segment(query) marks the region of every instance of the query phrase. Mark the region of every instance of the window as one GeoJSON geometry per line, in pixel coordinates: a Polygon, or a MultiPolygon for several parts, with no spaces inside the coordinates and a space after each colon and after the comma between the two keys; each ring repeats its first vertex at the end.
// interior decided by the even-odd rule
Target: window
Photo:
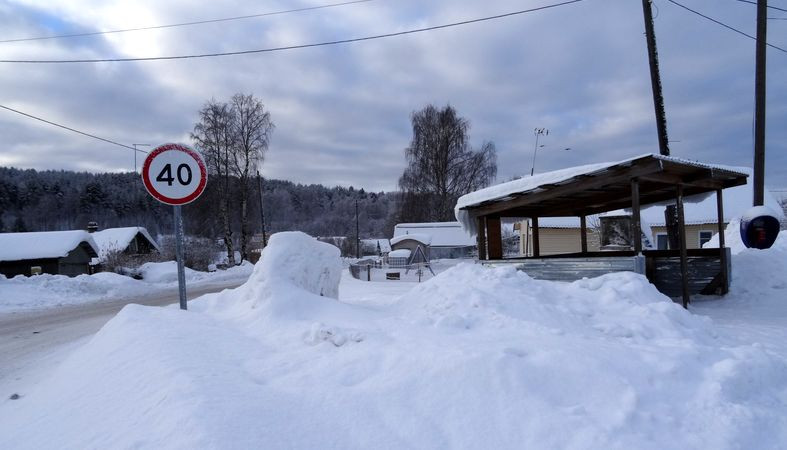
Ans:
{"type": "Polygon", "coordinates": [[[663,233],[660,233],[656,235],[657,245],[657,249],[660,250],[667,250],[669,247],[668,242],[668,238],[667,234],[663,233]]]}
{"type": "Polygon", "coordinates": [[[713,232],[709,231],[700,231],[699,234],[699,244],[700,248],[702,248],[704,244],[711,240],[712,236],[713,236],[713,232]]]}

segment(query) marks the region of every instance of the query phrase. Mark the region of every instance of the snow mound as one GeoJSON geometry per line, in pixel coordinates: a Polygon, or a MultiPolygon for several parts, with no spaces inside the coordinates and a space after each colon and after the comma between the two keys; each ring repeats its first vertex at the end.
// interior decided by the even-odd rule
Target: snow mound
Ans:
{"type": "Polygon", "coordinates": [[[410,316],[424,323],[457,328],[504,328],[537,327],[559,333],[566,333],[588,337],[602,337],[621,338],[633,341],[648,341],[656,339],[705,339],[714,337],[708,319],[688,314],[678,305],[662,294],[642,276],[631,272],[612,273],[600,277],[567,283],[559,283],[533,279],[523,272],[511,267],[489,268],[477,264],[463,263],[445,271],[428,282],[419,285],[403,297],[403,306],[413,310],[410,316]]]}
{"type": "MultiPolygon", "coordinates": [[[[745,246],[740,235],[740,218],[733,218],[726,227],[724,232],[725,246],[730,248],[731,254],[734,255],[752,250],[757,253],[758,249],[750,249],[745,246]]],[[[787,230],[781,232],[770,250],[787,251],[787,230]]],[[[719,244],[718,232],[710,240],[703,245],[703,248],[718,248],[719,244]]],[[[759,250],[763,252],[767,252],[767,250],[759,250]]]]}
{"type": "Polygon", "coordinates": [[[287,315],[301,316],[326,305],[323,297],[338,299],[341,274],[343,270],[339,248],[320,241],[302,232],[278,232],[271,237],[251,275],[246,283],[233,291],[204,297],[202,301],[195,303],[195,307],[205,311],[228,314],[249,319],[280,317],[287,315]],[[249,314],[250,310],[256,310],[256,314],[249,314]]]}
{"type": "MultiPolygon", "coordinates": [[[[177,265],[177,261],[166,261],[164,262],[151,262],[145,263],[139,267],[138,272],[144,281],[151,283],[178,283],[177,265]]],[[[203,273],[185,267],[185,276],[187,280],[198,280],[203,273]]]]}

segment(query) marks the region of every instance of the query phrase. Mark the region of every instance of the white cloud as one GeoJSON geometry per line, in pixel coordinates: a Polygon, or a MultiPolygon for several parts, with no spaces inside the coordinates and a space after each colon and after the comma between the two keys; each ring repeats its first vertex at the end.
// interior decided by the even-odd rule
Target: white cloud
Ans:
{"type": "MultiPolygon", "coordinates": [[[[488,139],[497,143],[501,179],[530,171],[535,126],[551,129],[536,165],[540,171],[658,151],[640,2],[611,0],[585,2],[521,16],[426,33],[347,45],[232,57],[196,60],[84,65],[3,65],[0,76],[3,93],[0,102],[122,143],[180,141],[187,139],[199,109],[209,98],[225,99],[237,92],[253,93],[264,101],[277,125],[263,172],[267,176],[305,183],[350,184],[372,190],[393,189],[404,166],[403,150],[410,140],[409,114],[429,103],[454,105],[472,123],[471,138],[475,146],[488,139]]],[[[78,58],[180,54],[232,51],[364,36],[479,17],[549,3],[506,0],[425,1],[375,1],[344,7],[198,26],[80,38],[0,44],[0,58],[78,58]]],[[[670,136],[674,155],[745,166],[751,161],[751,114],[753,102],[753,42],[660,0],[656,24],[670,136]]],[[[137,1],[48,0],[7,2],[0,7],[0,27],[7,38],[164,24],[310,6],[323,2],[266,2],[265,6],[236,1],[137,1]]],[[[0,114],[5,146],[0,151],[0,164],[22,167],[91,170],[131,169],[131,153],[4,112],[0,114]]],[[[787,187],[787,122],[786,86],[778,80],[787,79],[787,54],[771,50],[769,56],[768,184],[787,187]]],[[[753,33],[754,6],[741,3],[692,0],[691,6],[753,33]]],[[[772,22],[769,41],[787,46],[787,27],[772,22]]]]}

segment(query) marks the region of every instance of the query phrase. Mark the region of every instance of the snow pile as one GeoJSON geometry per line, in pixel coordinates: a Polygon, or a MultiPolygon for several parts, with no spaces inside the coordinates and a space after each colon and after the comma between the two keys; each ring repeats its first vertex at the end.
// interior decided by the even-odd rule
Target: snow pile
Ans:
{"type": "MultiPolygon", "coordinates": [[[[45,274],[30,277],[20,276],[9,278],[0,275],[0,314],[112,300],[127,299],[156,294],[172,288],[177,282],[177,267],[174,261],[159,263],[148,263],[141,266],[144,280],[136,280],[130,277],[108,272],[73,277],[45,274]]],[[[225,270],[209,273],[186,269],[187,286],[240,281],[246,279],[252,271],[253,265],[247,262],[242,265],[225,270]]]]}
{"type": "MultiPolygon", "coordinates": [[[[755,254],[764,255],[769,252],[757,252],[757,249],[748,249],[743,243],[740,232],[740,218],[733,218],[726,227],[724,232],[725,246],[730,248],[731,254],[735,255],[744,252],[752,251],[755,254]]],[[[772,247],[773,250],[782,251],[787,251],[787,231],[781,231],[772,247]]],[[[703,246],[703,248],[719,248],[719,238],[717,233],[707,242],[703,246]]],[[[738,268],[734,267],[733,272],[738,268]]]]}
{"type": "MultiPolygon", "coordinates": [[[[136,271],[144,281],[151,283],[178,283],[177,272],[177,265],[176,261],[166,261],[164,262],[150,262],[142,264],[136,271]]],[[[196,281],[202,278],[209,276],[209,273],[201,272],[196,271],[184,266],[185,276],[187,281],[196,281]]]]}
{"type": "Polygon", "coordinates": [[[127,294],[143,295],[150,290],[147,285],[131,278],[113,273],[98,273],[93,275],[81,275],[74,277],[45,274],[31,277],[17,276],[9,279],[0,275],[0,313],[4,313],[86,303],[107,299],[129,296],[127,294]]]}
{"type": "Polygon", "coordinates": [[[731,223],[725,232],[725,239],[733,241],[732,245],[728,244],[732,249],[732,276],[731,291],[726,301],[750,304],[761,307],[771,307],[781,305],[787,310],[787,231],[782,231],[770,249],[764,250],[744,248],[739,233],[735,234],[731,229],[737,230],[737,224],[731,223]]]}
{"type": "Polygon", "coordinates": [[[55,441],[63,448],[663,448],[780,448],[787,438],[787,362],[763,348],[719,334],[709,319],[689,313],[660,294],[641,276],[623,272],[566,284],[536,280],[510,268],[491,268],[470,264],[457,265],[390,302],[380,299],[375,286],[401,285],[367,282],[369,303],[353,294],[352,304],[334,300],[341,271],[338,250],[300,233],[275,234],[248,282],[238,289],[204,297],[188,311],[128,306],[35,391],[0,404],[0,434],[8,448],[41,448],[55,441]]]}

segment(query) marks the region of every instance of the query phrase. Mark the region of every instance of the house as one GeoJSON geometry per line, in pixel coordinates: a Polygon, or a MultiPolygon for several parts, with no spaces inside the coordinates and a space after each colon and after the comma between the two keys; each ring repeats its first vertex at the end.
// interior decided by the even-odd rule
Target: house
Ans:
{"type": "Polygon", "coordinates": [[[655,154],[646,154],[620,161],[586,165],[549,172],[488,187],[460,197],[455,208],[456,217],[467,231],[477,236],[479,259],[483,265],[511,265],[535,278],[566,281],[598,276],[611,272],[632,271],[644,275],[662,292],[669,296],[682,298],[683,307],[687,307],[691,294],[728,293],[731,267],[729,251],[724,242],[724,217],[734,212],[723,212],[724,196],[722,191],[747,184],[748,174],[732,168],[655,154]],[[642,206],[654,206],[676,203],[678,213],[677,228],[686,243],[685,205],[710,198],[714,200],[716,215],[716,232],[720,234],[719,246],[714,248],[651,250],[644,248],[642,239],[632,239],[632,250],[590,251],[588,244],[588,217],[625,208],[630,210],[630,236],[642,235],[642,206]],[[580,252],[561,255],[542,255],[540,249],[540,219],[550,217],[573,217],[579,220],[580,252]],[[529,218],[532,225],[532,257],[504,258],[501,225],[505,220],[529,218]]]}
{"type": "MultiPolygon", "coordinates": [[[[580,252],[580,219],[575,217],[539,218],[540,255],[550,255],[580,252]]],[[[717,223],[716,200],[715,196],[701,196],[697,198],[687,198],[685,205],[686,240],[688,249],[699,249],[718,232],[717,223]]],[[[651,241],[654,249],[663,250],[669,249],[664,213],[665,205],[655,205],[641,209],[641,221],[643,232],[651,241]]],[[[739,217],[752,206],[752,184],[747,184],[726,189],[723,198],[724,226],[733,218],[739,217]]],[[[520,235],[520,254],[524,256],[532,256],[532,227],[529,220],[524,220],[514,226],[520,235]]],[[[587,239],[588,250],[593,251],[599,250],[599,216],[588,217],[587,239]]],[[[765,196],[765,204],[776,211],[782,210],[775,196],[766,191],[765,196]]],[[[631,210],[619,210],[603,213],[600,217],[631,215],[631,210]]],[[[752,169],[740,167],[733,168],[740,173],[750,174],[752,169]]]]}
{"type": "Polygon", "coordinates": [[[36,232],[16,233],[0,233],[0,274],[10,277],[18,275],[29,276],[42,273],[72,276],[90,273],[90,264],[92,259],[98,257],[98,247],[90,234],[86,231],[76,230],[71,231],[36,232]]]}
{"type": "Polygon", "coordinates": [[[430,259],[447,259],[466,258],[474,256],[477,249],[475,239],[463,229],[459,222],[433,222],[429,223],[404,223],[395,225],[394,238],[390,241],[393,249],[404,247],[394,245],[394,240],[400,243],[402,239],[413,239],[413,236],[421,236],[421,241],[429,240],[425,245],[424,250],[430,259]]]}
{"type": "Polygon", "coordinates": [[[98,257],[99,261],[104,261],[112,253],[118,252],[128,255],[145,255],[155,251],[160,251],[160,247],[144,227],[123,227],[119,228],[109,228],[99,231],[90,232],[98,248],[98,257]]]}

